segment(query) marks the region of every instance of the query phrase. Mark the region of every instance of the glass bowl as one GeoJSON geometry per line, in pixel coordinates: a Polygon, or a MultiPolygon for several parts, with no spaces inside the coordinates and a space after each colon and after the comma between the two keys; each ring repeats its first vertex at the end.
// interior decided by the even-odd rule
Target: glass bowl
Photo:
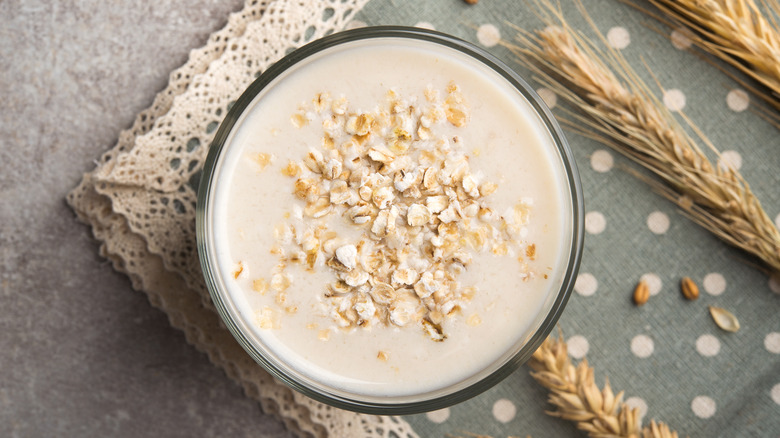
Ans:
{"type": "MultiPolygon", "coordinates": [[[[355,411],[385,415],[411,414],[443,408],[475,396],[496,384],[526,362],[551,331],[562,312],[573,288],[579,266],[583,242],[583,208],[582,189],[573,156],[559,126],[542,100],[524,80],[503,63],[483,49],[449,35],[417,28],[383,26],[357,29],[327,36],[290,53],[258,77],[231,107],[216,133],[207,158],[199,187],[197,209],[197,238],[199,255],[205,279],[213,301],[226,326],[251,357],[276,378],[303,394],[336,407],[355,411]],[[546,138],[560,198],[560,244],[554,256],[554,268],[549,268],[549,279],[538,309],[531,317],[522,333],[511,333],[508,345],[472,372],[440,385],[422,385],[419,391],[362,390],[354,385],[334,383],[309,370],[299,362],[306,353],[289,354],[287,347],[267,340],[246,307],[242,293],[232,281],[242,275],[242,270],[224,261],[227,252],[225,232],[220,228],[225,212],[225,192],[233,183],[231,179],[230,148],[239,148],[238,132],[263,100],[275,92],[285,92],[284,84],[298,72],[327,61],[329,57],[348,55],[354,46],[379,50],[386,47],[410,47],[416,50],[431,51],[438,56],[450,56],[471,67],[490,82],[505,88],[511,97],[527,107],[533,123],[546,138]]],[[[371,78],[355,81],[356,90],[371,86],[371,78]]],[[[414,63],[401,63],[400,67],[407,69],[410,78],[414,77],[414,63]]],[[[325,87],[334,75],[322,78],[325,87]]],[[[348,73],[352,61],[348,59],[344,67],[348,73]]],[[[252,140],[261,143],[266,140],[261,136],[252,140]]],[[[286,190],[282,187],[272,187],[267,190],[286,190]]],[[[425,362],[409,366],[425,367],[425,362]]]]}

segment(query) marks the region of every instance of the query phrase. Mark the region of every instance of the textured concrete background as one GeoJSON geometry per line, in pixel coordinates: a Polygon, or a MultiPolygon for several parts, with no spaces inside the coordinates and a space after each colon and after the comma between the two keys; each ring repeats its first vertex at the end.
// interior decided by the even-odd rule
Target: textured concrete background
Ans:
{"type": "Polygon", "coordinates": [[[289,437],[279,422],[262,414],[258,404],[245,397],[242,391],[200,353],[187,345],[182,334],[170,327],[165,315],[149,305],[144,295],[131,289],[129,281],[97,255],[97,246],[87,227],[78,222],[63,200],[67,192],[78,183],[82,173],[93,168],[92,160],[115,143],[119,131],[130,126],[136,113],[150,105],[156,93],[165,86],[169,72],[185,62],[190,49],[204,45],[209,34],[223,26],[230,12],[242,8],[241,0],[198,0],[183,2],[152,0],[0,1],[0,242],[2,257],[0,271],[0,436],[7,437],[255,436],[289,437]]]}

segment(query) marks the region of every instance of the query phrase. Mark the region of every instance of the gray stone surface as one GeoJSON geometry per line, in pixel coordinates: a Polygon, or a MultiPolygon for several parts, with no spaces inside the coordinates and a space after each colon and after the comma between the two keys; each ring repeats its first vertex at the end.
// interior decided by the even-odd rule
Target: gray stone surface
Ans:
{"type": "Polygon", "coordinates": [[[0,436],[44,437],[51,436],[103,437],[108,436],[250,436],[289,437],[280,423],[267,415],[202,354],[189,347],[181,333],[169,327],[166,315],[151,307],[143,294],[132,290],[128,280],[97,255],[97,245],[86,226],[78,222],[63,200],[66,194],[93,165],[92,160],[115,143],[120,130],[130,126],[136,113],[150,105],[156,93],[165,86],[169,72],[186,61],[190,49],[204,45],[209,34],[223,26],[229,13],[242,7],[241,0],[175,2],[147,0],[105,2],[98,0],[50,1],[0,0],[0,224],[0,272],[0,436]]]}

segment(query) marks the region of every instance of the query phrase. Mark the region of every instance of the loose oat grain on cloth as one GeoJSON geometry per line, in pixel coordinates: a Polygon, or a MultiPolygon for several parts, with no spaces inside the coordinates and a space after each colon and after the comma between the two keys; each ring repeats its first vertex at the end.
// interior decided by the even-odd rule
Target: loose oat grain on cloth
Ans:
{"type": "Polygon", "coordinates": [[[224,369],[228,376],[242,385],[248,395],[260,401],[265,412],[276,415],[298,436],[418,437],[408,424],[400,418],[357,414],[336,409],[307,398],[275,380],[249,357],[222,324],[209,298],[201,273],[195,244],[195,208],[197,179],[216,128],[228,107],[259,74],[291,49],[341,29],[369,0],[275,0],[247,0],[243,10],[231,15],[226,26],[211,36],[206,46],[192,51],[188,62],[171,74],[167,88],[157,95],[152,106],[139,114],[131,128],[121,133],[117,145],[101,157],[95,170],[84,175],[82,182],[68,195],[68,201],[80,219],[92,227],[94,236],[101,242],[100,254],[112,261],[114,268],[130,276],[134,288],[147,293],[152,304],[165,312],[173,326],[184,331],[188,342],[205,353],[214,364],[224,369]]]}

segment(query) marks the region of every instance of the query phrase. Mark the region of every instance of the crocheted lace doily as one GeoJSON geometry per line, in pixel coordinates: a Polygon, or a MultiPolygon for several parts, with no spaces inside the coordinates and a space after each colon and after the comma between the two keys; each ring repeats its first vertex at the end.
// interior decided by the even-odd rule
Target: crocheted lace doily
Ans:
{"type": "Polygon", "coordinates": [[[226,26],[212,35],[204,47],[192,51],[187,63],[172,73],[167,88],[157,95],[151,107],[141,112],[130,129],[121,132],[116,146],[101,157],[95,170],[83,176],[83,180],[68,196],[68,201],[81,220],[92,226],[94,236],[101,242],[100,253],[131,278],[133,287],[148,294],[151,303],[166,312],[172,325],[185,332],[187,341],[208,355],[209,359],[242,385],[248,395],[260,401],[265,412],[276,415],[298,436],[327,437],[418,437],[409,425],[400,418],[358,414],[329,407],[304,396],[276,381],[249,357],[224,327],[209,298],[201,273],[195,244],[195,211],[197,179],[216,127],[230,105],[258,74],[289,51],[317,38],[340,30],[369,0],[247,0],[243,10],[231,15],[226,26]]]}

